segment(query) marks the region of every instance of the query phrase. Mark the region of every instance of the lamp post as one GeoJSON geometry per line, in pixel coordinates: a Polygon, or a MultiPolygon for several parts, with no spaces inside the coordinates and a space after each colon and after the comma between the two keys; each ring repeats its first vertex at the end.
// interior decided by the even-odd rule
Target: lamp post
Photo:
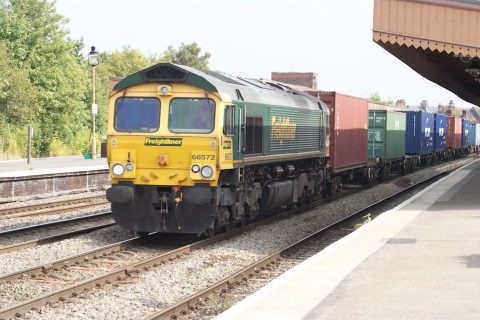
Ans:
{"type": "Polygon", "coordinates": [[[96,140],[95,119],[96,115],[98,112],[98,107],[96,103],[95,87],[95,83],[96,71],[95,69],[99,62],[99,53],[95,50],[95,46],[92,46],[90,51],[88,55],[88,62],[91,67],[92,65],[92,110],[91,108],[92,116],[92,138],[91,149],[92,159],[96,159],[96,140]]]}

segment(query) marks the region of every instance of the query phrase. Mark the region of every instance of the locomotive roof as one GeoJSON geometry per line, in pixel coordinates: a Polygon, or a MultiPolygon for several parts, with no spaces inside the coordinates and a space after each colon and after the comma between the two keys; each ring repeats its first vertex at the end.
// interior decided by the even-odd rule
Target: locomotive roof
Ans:
{"type": "Polygon", "coordinates": [[[315,109],[328,110],[326,105],[321,101],[310,95],[292,88],[282,83],[266,80],[257,80],[231,76],[221,73],[210,71],[202,71],[189,67],[181,65],[166,63],[161,63],[130,75],[125,78],[115,85],[114,90],[120,91],[139,84],[155,82],[164,83],[187,83],[210,92],[218,92],[221,96],[227,94],[234,101],[282,106],[296,107],[302,109],[315,109]]]}

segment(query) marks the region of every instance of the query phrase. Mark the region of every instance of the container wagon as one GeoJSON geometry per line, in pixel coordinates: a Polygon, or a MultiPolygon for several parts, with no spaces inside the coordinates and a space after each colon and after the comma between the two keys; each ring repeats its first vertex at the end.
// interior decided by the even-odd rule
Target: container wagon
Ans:
{"type": "Polygon", "coordinates": [[[462,152],[462,120],[463,119],[449,116],[447,119],[447,133],[446,142],[448,157],[459,157],[462,152]]]}
{"type": "Polygon", "coordinates": [[[462,118],[462,145],[463,153],[466,154],[470,153],[470,151],[472,143],[470,139],[471,139],[471,132],[470,134],[471,128],[471,124],[469,120],[462,118]]]}
{"type": "Polygon", "coordinates": [[[477,151],[476,140],[476,124],[471,122],[470,124],[469,135],[470,149],[470,153],[475,152],[477,151]]]}
{"type": "Polygon", "coordinates": [[[480,145],[480,124],[478,123],[476,123],[475,126],[475,132],[476,130],[475,139],[475,144],[477,147],[477,149],[480,145]]]}
{"type": "Polygon", "coordinates": [[[406,133],[405,152],[407,156],[412,156],[410,161],[413,161],[415,165],[421,164],[426,165],[433,162],[434,154],[434,117],[433,113],[421,111],[403,111],[406,115],[406,133]]]}
{"type": "Polygon", "coordinates": [[[434,138],[434,145],[435,159],[443,160],[447,160],[447,154],[446,150],[447,146],[446,140],[447,132],[447,117],[445,114],[441,114],[435,113],[434,116],[435,127],[434,138]]]}
{"type": "Polygon", "coordinates": [[[406,162],[405,151],[406,113],[382,110],[369,110],[368,139],[368,154],[369,160],[376,163],[376,174],[380,179],[384,179],[392,171],[404,172],[405,170],[410,168],[409,163],[406,162]]]}
{"type": "Polygon", "coordinates": [[[368,156],[367,152],[368,136],[368,100],[343,94],[337,92],[315,91],[308,91],[306,92],[316,97],[325,103],[328,107],[330,114],[329,122],[330,126],[329,155],[328,166],[333,177],[331,187],[333,192],[337,190],[343,183],[351,181],[365,181],[366,178],[370,179],[374,179],[374,170],[368,170],[368,156]]]}

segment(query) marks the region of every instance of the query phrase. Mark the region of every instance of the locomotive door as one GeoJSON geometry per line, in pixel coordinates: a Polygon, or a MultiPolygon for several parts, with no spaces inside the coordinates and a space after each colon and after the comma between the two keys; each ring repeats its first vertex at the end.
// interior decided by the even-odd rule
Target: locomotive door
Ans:
{"type": "Polygon", "coordinates": [[[235,105],[235,121],[234,144],[234,160],[243,160],[245,149],[245,135],[246,131],[245,124],[245,118],[246,114],[244,105],[235,105]]]}

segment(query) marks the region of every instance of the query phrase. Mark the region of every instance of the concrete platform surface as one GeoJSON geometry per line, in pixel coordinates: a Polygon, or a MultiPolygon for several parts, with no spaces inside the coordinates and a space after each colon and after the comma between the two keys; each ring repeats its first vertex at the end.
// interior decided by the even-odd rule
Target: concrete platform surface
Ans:
{"type": "Polygon", "coordinates": [[[61,173],[108,169],[107,160],[106,158],[98,158],[94,160],[90,159],[85,159],[81,156],[69,156],[65,157],[39,158],[31,158],[31,163],[27,164],[27,159],[0,161],[0,178],[20,177],[37,175],[61,173]]]}
{"type": "Polygon", "coordinates": [[[287,272],[257,292],[218,316],[216,320],[247,319],[355,319],[480,319],[480,159],[440,180],[401,205],[381,215],[368,224],[287,272]]]}

